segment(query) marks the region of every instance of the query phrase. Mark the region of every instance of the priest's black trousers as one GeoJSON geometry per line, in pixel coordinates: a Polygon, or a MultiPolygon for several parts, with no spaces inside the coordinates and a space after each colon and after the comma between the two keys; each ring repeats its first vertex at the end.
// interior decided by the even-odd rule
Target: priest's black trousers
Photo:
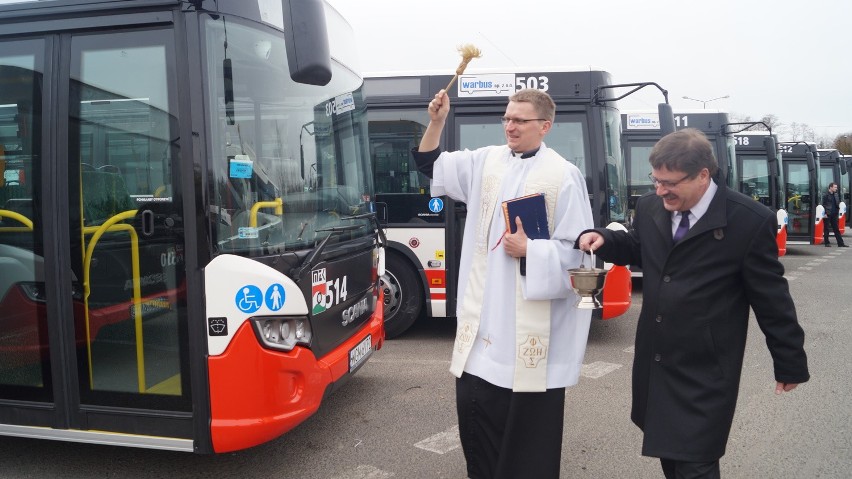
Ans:
{"type": "Polygon", "coordinates": [[[516,393],[509,389],[498,387],[466,372],[456,382],[457,408],[460,438],[470,479],[515,479],[519,478],[558,479],[560,470],[565,398],[565,388],[550,389],[540,393],[516,393]]]}

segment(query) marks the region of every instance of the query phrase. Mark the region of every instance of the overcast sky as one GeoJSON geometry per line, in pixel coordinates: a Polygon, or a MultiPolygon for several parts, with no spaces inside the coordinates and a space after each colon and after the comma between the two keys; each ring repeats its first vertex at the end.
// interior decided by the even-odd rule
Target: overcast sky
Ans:
{"type": "MultiPolygon", "coordinates": [[[[483,58],[473,60],[467,70],[527,68],[541,71],[553,66],[599,67],[612,73],[615,83],[654,81],[669,91],[669,100],[675,110],[701,109],[704,103],[683,99],[685,95],[702,101],[727,96],[705,106],[756,120],[767,114],[775,114],[783,124],[807,123],[819,138],[852,131],[852,0],[724,0],[706,1],[670,0],[328,0],[356,29],[362,72],[454,72],[460,60],[456,47],[470,42],[482,50],[483,58]]],[[[618,104],[622,110],[655,108],[662,97],[656,89],[647,88],[618,104]]]]}

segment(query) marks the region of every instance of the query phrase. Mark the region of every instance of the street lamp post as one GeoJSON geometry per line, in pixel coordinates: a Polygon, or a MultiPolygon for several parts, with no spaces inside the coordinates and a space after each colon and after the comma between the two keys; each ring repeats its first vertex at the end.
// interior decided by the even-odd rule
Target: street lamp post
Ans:
{"type": "Polygon", "coordinates": [[[713,101],[721,99],[725,99],[729,98],[729,95],[724,95],[726,96],[723,96],[707,100],[702,100],[693,98],[686,96],[681,97],[684,99],[700,102],[703,104],[703,108],[706,109],[706,104],[713,101]]]}

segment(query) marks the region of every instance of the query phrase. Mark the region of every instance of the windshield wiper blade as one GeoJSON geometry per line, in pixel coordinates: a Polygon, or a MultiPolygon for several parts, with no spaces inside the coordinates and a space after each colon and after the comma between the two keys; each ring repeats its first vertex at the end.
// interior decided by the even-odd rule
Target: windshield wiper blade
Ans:
{"type": "MultiPolygon", "coordinates": [[[[343,232],[350,231],[363,228],[365,225],[344,225],[340,226],[336,226],[325,228],[317,229],[314,231],[318,233],[323,232],[338,233],[343,232]]],[[[330,234],[328,238],[327,236],[323,241],[324,242],[331,236],[330,234]]]]}
{"type": "Polygon", "coordinates": [[[311,269],[320,262],[321,254],[332,237],[348,231],[363,228],[365,225],[345,225],[314,230],[317,232],[327,232],[329,233],[314,249],[305,259],[300,265],[291,270],[291,275],[294,281],[298,284],[301,278],[303,272],[307,269],[311,269]]]}
{"type": "Polygon", "coordinates": [[[374,227],[377,232],[377,241],[380,246],[386,247],[387,243],[386,237],[383,229],[379,223],[378,218],[376,212],[369,212],[361,214],[343,217],[339,220],[346,220],[365,219],[369,218],[371,223],[374,227]]]}

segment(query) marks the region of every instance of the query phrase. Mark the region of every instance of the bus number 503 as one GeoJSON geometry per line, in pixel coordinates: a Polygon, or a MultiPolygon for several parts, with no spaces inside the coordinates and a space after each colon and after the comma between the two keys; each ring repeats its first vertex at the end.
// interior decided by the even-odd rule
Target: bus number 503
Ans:
{"type": "Polygon", "coordinates": [[[528,88],[532,89],[536,89],[544,91],[549,91],[549,78],[546,76],[532,76],[528,77],[522,76],[516,76],[516,89],[519,90],[528,88]]]}

